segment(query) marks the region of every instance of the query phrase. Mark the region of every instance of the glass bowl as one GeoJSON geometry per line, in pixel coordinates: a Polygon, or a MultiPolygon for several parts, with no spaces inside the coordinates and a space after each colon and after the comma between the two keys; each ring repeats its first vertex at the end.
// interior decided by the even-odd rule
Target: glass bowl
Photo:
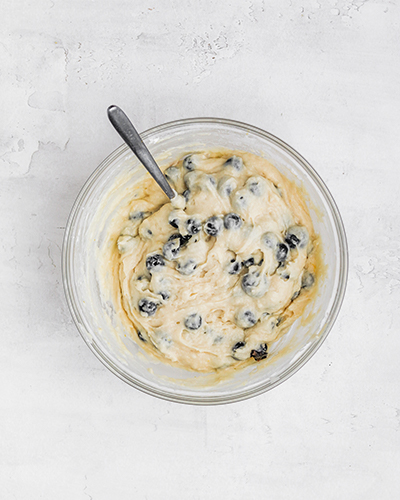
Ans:
{"type": "Polygon", "coordinates": [[[247,151],[266,158],[286,176],[304,190],[316,233],[321,236],[324,268],[324,273],[318,284],[318,292],[313,302],[309,304],[304,314],[281,339],[270,346],[267,362],[252,364],[225,379],[216,375],[186,371],[149,357],[131,336],[125,332],[115,313],[112,302],[100,278],[96,255],[106,236],[107,223],[117,211],[120,199],[128,195],[130,188],[148,174],[126,145],[122,145],[100,164],[84,185],[73,206],[65,231],[62,259],[63,280],[67,301],[76,326],[87,345],[105,366],[124,381],[143,392],[171,401],[204,405],[228,403],[243,400],[270,390],[289,378],[311,358],[326,338],[334,323],[343,300],[347,280],[348,256],[344,227],[337,207],[330,193],[318,175],[305,159],[283,141],[260,129],[246,124],[224,119],[199,118],[175,121],[152,128],[140,135],[154,156],[162,166],[186,152],[202,149],[224,148],[247,151]]]}

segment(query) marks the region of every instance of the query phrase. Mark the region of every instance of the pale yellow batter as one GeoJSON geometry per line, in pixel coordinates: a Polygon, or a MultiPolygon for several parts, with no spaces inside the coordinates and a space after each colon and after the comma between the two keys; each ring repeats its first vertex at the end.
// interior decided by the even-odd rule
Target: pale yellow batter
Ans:
{"type": "Polygon", "coordinates": [[[279,173],[277,169],[264,159],[249,153],[225,151],[205,151],[188,154],[164,170],[169,182],[179,194],[171,203],[152,179],[146,179],[120,214],[119,227],[111,229],[108,248],[111,255],[109,275],[117,276],[113,283],[116,308],[139,343],[166,361],[187,369],[209,371],[241,363],[255,363],[267,358],[269,344],[279,338],[301,314],[311,298],[317,277],[316,268],[319,246],[306,205],[298,188],[279,173]]]}

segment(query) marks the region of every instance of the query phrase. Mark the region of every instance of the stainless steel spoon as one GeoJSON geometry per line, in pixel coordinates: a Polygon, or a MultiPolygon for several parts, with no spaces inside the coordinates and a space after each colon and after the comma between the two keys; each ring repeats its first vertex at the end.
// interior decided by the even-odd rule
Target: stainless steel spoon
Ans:
{"type": "Polygon", "coordinates": [[[107,111],[109,120],[124,141],[130,148],[150,174],[169,198],[173,199],[177,194],[171,187],[155,161],[153,157],[139,135],[137,131],[125,113],[116,105],[109,106],[107,111]]]}

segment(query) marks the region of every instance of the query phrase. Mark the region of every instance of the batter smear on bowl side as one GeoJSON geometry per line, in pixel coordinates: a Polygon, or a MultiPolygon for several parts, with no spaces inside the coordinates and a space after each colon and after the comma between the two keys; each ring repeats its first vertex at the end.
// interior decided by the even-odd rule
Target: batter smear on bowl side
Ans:
{"type": "Polygon", "coordinates": [[[137,342],[168,362],[186,369],[206,372],[238,364],[259,362],[267,358],[269,345],[285,334],[293,322],[301,316],[308,302],[312,299],[318,276],[317,268],[319,245],[302,192],[266,160],[253,154],[236,151],[221,150],[193,152],[185,155],[164,170],[166,177],[179,195],[169,201],[152,179],[147,178],[140,183],[134,197],[120,213],[119,226],[110,232],[109,244],[112,249],[111,273],[118,276],[116,282],[120,314],[124,315],[137,342]]]}

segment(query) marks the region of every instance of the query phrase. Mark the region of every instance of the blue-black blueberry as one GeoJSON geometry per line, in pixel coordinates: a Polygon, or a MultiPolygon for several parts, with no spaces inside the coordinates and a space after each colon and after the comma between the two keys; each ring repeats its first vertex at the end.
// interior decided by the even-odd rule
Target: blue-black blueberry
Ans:
{"type": "Polygon", "coordinates": [[[249,355],[255,359],[255,361],[259,361],[264,359],[267,358],[268,354],[268,347],[266,343],[261,343],[258,349],[253,349],[249,355]]]}
{"type": "Polygon", "coordinates": [[[147,298],[143,298],[139,300],[138,304],[138,308],[142,316],[148,317],[149,316],[153,316],[156,312],[158,307],[157,303],[147,298]]]}
{"type": "Polygon", "coordinates": [[[196,166],[193,160],[192,155],[189,155],[185,157],[183,161],[183,167],[188,171],[192,171],[194,170],[196,166]]]}
{"type": "Polygon", "coordinates": [[[200,314],[196,313],[193,313],[188,316],[185,319],[184,323],[186,328],[190,330],[197,330],[201,327],[202,323],[202,318],[200,314]]]}
{"type": "Polygon", "coordinates": [[[239,274],[242,268],[242,264],[241,262],[234,259],[233,258],[229,264],[228,264],[227,268],[228,274],[233,275],[239,274]]]}
{"type": "Polygon", "coordinates": [[[306,228],[301,226],[296,225],[290,227],[287,231],[285,237],[285,241],[291,249],[297,248],[296,247],[300,248],[304,248],[308,244],[309,238],[308,232],[306,228]]]}
{"type": "Polygon", "coordinates": [[[242,226],[243,222],[242,218],[237,214],[232,212],[230,213],[225,215],[224,218],[224,227],[229,230],[236,229],[238,229],[242,226]]]}
{"type": "Polygon", "coordinates": [[[152,254],[147,257],[146,262],[146,268],[147,268],[149,272],[151,272],[155,271],[155,272],[159,271],[165,266],[165,262],[164,257],[160,254],[152,254]]]}
{"type": "Polygon", "coordinates": [[[289,249],[287,245],[283,243],[279,243],[277,246],[276,253],[276,258],[278,262],[285,262],[287,258],[289,251],[289,249]]]}
{"type": "Polygon", "coordinates": [[[231,167],[237,171],[241,171],[243,167],[243,159],[237,156],[233,156],[227,160],[224,165],[226,167],[230,166],[231,167]]]}
{"type": "Polygon", "coordinates": [[[218,216],[213,216],[209,218],[208,218],[204,224],[204,229],[205,233],[211,236],[216,236],[220,234],[222,232],[223,224],[222,218],[218,216]]]}

